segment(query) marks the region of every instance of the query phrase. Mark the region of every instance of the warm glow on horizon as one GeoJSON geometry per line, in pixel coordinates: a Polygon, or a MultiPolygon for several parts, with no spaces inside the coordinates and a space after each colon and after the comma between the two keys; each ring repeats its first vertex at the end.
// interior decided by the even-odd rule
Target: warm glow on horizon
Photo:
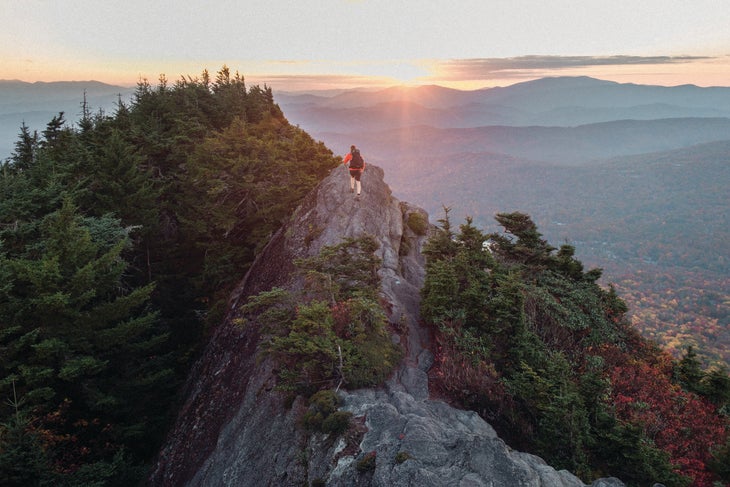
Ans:
{"type": "MultiPolygon", "coordinates": [[[[23,77],[4,66],[0,67],[0,79],[29,82],[80,81],[92,80],[125,87],[133,87],[144,78],[154,85],[163,74],[171,83],[183,77],[199,78],[206,69],[212,76],[224,65],[244,76],[248,83],[269,86],[276,90],[294,91],[434,85],[461,90],[472,90],[510,85],[545,77],[568,76],[588,76],[599,79],[624,83],[670,86],[689,84],[706,87],[715,86],[730,86],[730,56],[682,64],[586,66],[554,69],[517,69],[491,73],[486,79],[465,77],[461,80],[452,76],[439,76],[438,70],[430,68],[428,62],[402,63],[389,62],[379,66],[372,63],[365,63],[360,67],[352,63],[344,69],[332,69],[333,74],[307,73],[308,69],[279,69],[275,72],[257,72],[256,68],[265,68],[274,63],[255,63],[251,70],[246,69],[246,63],[228,63],[220,59],[200,65],[194,62],[178,63],[168,62],[120,65],[110,66],[106,69],[99,69],[71,63],[45,63],[42,69],[26,67],[23,77]]],[[[285,63],[276,63],[281,67],[285,63]]]]}
{"type": "Polygon", "coordinates": [[[224,64],[255,84],[266,84],[280,90],[340,89],[356,87],[436,85],[460,89],[474,89],[507,85],[548,76],[589,76],[613,81],[666,85],[695,84],[701,86],[730,86],[730,9],[716,0],[681,2],[617,0],[608,4],[601,0],[540,2],[532,0],[497,3],[480,0],[440,1],[392,0],[296,2],[277,0],[256,4],[226,2],[219,6],[202,0],[102,2],[79,0],[52,2],[41,0],[5,0],[0,28],[0,78],[27,81],[95,80],[122,86],[133,86],[143,78],[154,84],[162,73],[169,80],[199,76],[205,68],[213,74],[224,64]]]}

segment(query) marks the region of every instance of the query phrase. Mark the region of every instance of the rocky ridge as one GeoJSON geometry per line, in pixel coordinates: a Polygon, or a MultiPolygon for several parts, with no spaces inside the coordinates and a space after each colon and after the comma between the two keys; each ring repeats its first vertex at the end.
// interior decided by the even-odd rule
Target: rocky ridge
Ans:
{"type": "MultiPolygon", "coordinates": [[[[433,363],[428,332],[418,322],[419,291],[426,273],[421,249],[427,237],[415,234],[406,223],[413,212],[427,217],[424,211],[394,198],[383,177],[383,170],[370,164],[362,177],[363,193],[358,199],[350,192],[347,172],[341,165],[310,193],[286,225],[274,235],[231,297],[229,314],[216,330],[188,380],[180,413],[149,478],[149,485],[172,486],[290,486],[313,485],[344,486],[361,485],[384,486],[488,486],[581,487],[586,485],[570,472],[555,470],[538,457],[512,450],[500,439],[490,425],[473,412],[460,410],[429,396],[427,372],[433,363]],[[238,306],[246,297],[277,286],[294,290],[303,286],[292,263],[295,258],[316,255],[322,247],[366,234],[374,235],[379,241],[381,293],[389,319],[399,331],[392,336],[405,347],[405,358],[397,371],[382,388],[339,392],[343,401],[342,409],[353,413],[359,434],[333,439],[321,434],[308,434],[297,423],[306,406],[302,397],[288,405],[285,395],[275,389],[275,364],[257,354],[261,340],[257,328],[237,326],[238,306]],[[369,468],[357,468],[369,460],[369,468]]],[[[624,486],[618,479],[600,479],[591,484],[596,487],[624,486]]]]}

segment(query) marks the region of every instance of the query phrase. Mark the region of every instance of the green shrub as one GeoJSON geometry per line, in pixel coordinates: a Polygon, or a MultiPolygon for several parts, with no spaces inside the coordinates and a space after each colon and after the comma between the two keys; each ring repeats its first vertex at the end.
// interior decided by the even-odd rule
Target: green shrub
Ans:
{"type": "MultiPolygon", "coordinates": [[[[359,239],[347,239],[339,245],[323,248],[318,257],[298,260],[297,264],[306,278],[304,290],[296,294],[277,288],[249,298],[248,302],[239,308],[243,315],[235,321],[241,324],[253,322],[261,324],[264,333],[270,334],[265,349],[278,363],[278,389],[307,395],[321,389],[343,385],[355,388],[377,385],[386,379],[400,360],[403,351],[390,340],[387,317],[378,301],[379,278],[377,272],[379,261],[373,254],[379,244],[372,236],[366,236],[359,239]]],[[[319,426],[331,412],[317,416],[319,411],[312,411],[305,422],[319,426]]]]}
{"type": "Polygon", "coordinates": [[[362,473],[374,470],[376,466],[376,451],[372,451],[365,454],[362,459],[357,462],[356,467],[358,471],[362,473]]]}
{"type": "Polygon", "coordinates": [[[398,452],[395,458],[395,460],[397,464],[401,464],[410,459],[413,458],[407,451],[401,451],[399,452],[398,452]]]}
{"type": "Polygon", "coordinates": [[[391,342],[390,338],[384,333],[372,334],[360,342],[343,342],[343,353],[348,359],[344,361],[343,372],[346,384],[352,388],[361,388],[379,384],[386,380],[395,366],[399,363],[402,356],[401,350],[391,342]]]}
{"type": "Polygon", "coordinates": [[[306,429],[329,434],[339,435],[345,432],[349,426],[352,413],[344,411],[337,411],[341,402],[333,390],[324,390],[316,393],[309,399],[309,406],[302,419],[302,424],[306,429]]]}
{"type": "Polygon", "coordinates": [[[426,235],[428,228],[428,220],[426,216],[420,213],[413,212],[415,213],[410,213],[407,219],[407,226],[416,234],[421,236],[426,235]]]}
{"type": "Polygon", "coordinates": [[[352,417],[352,413],[347,411],[336,411],[324,419],[321,425],[321,431],[328,434],[341,435],[350,427],[350,420],[352,417]]]}
{"type": "Polygon", "coordinates": [[[323,390],[316,393],[310,397],[308,409],[303,416],[302,421],[304,427],[311,430],[322,431],[322,427],[324,420],[336,411],[339,406],[340,401],[334,391],[330,390],[323,390]]]}

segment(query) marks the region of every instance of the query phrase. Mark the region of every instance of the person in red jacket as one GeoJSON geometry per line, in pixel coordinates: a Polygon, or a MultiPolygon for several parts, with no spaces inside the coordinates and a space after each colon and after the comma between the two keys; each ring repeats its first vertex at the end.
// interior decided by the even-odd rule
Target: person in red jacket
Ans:
{"type": "Polygon", "coordinates": [[[365,166],[365,162],[360,153],[359,149],[354,145],[352,145],[350,151],[343,159],[343,164],[347,166],[349,162],[350,184],[351,192],[356,192],[356,196],[361,195],[361,176],[365,166]]]}

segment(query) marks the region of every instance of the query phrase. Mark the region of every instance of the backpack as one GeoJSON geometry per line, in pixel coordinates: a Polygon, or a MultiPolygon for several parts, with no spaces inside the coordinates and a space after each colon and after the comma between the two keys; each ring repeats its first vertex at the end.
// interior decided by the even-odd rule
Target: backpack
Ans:
{"type": "Polygon", "coordinates": [[[364,167],[364,160],[360,154],[359,149],[355,149],[351,152],[352,156],[349,166],[350,169],[360,169],[364,167]]]}

